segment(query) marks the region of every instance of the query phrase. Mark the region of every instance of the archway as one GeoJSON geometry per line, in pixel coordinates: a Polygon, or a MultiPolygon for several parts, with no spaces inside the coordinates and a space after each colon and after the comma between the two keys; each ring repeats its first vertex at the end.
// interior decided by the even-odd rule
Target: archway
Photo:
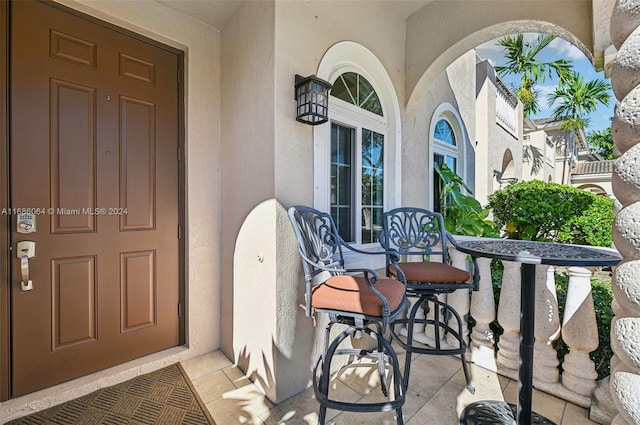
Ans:
{"type": "Polygon", "coordinates": [[[526,32],[533,32],[549,34],[563,38],[579,48],[588,58],[593,59],[592,55],[587,47],[593,42],[594,37],[587,19],[573,19],[577,15],[592,16],[592,5],[588,2],[548,2],[548,7],[540,7],[540,2],[521,2],[517,8],[511,7],[509,0],[502,0],[491,3],[492,13],[486,13],[487,4],[483,2],[432,2],[413,14],[407,22],[406,73],[407,113],[414,114],[421,101],[437,77],[457,58],[482,43],[505,35],[526,32]],[[458,22],[464,22],[464,25],[451,26],[451,21],[441,16],[458,16],[458,22]]]}

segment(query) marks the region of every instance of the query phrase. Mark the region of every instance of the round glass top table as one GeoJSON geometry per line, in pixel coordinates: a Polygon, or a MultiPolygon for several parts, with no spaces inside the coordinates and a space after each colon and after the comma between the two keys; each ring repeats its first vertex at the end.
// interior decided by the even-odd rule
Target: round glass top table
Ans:
{"type": "Polygon", "coordinates": [[[477,257],[491,258],[522,263],[521,271],[522,275],[520,337],[520,358],[518,390],[518,401],[515,422],[510,408],[503,402],[478,402],[468,406],[463,413],[461,423],[486,424],[494,423],[527,425],[534,424],[553,424],[551,421],[532,412],[531,408],[533,384],[534,324],[535,312],[535,266],[539,264],[565,266],[610,266],[618,264],[622,258],[619,253],[612,249],[545,242],[504,239],[476,238],[456,241],[456,250],[477,257]]]}

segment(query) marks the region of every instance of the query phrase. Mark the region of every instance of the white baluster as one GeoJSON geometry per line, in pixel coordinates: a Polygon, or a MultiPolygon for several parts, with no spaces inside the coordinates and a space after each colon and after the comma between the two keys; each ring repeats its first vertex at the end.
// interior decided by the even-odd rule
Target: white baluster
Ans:
{"type": "Polygon", "coordinates": [[[496,318],[495,307],[495,301],[490,266],[491,262],[491,258],[477,258],[479,269],[480,279],[478,291],[472,292],[470,308],[470,312],[476,323],[471,333],[471,358],[472,362],[489,370],[496,371],[495,348],[495,338],[493,332],[489,326],[496,318]]]}
{"type": "Polygon", "coordinates": [[[589,397],[596,386],[597,373],[594,362],[589,358],[589,353],[597,349],[599,341],[595,310],[592,295],[590,279],[592,275],[591,271],[585,268],[577,267],[569,267],[569,284],[565,309],[564,313],[562,333],[564,342],[569,346],[570,351],[565,357],[563,364],[562,384],[570,390],[589,397]]]}
{"type": "Polygon", "coordinates": [[[560,323],[556,290],[555,285],[554,267],[539,264],[536,268],[536,280],[535,327],[534,380],[547,383],[552,383],[559,382],[559,362],[557,357],[557,353],[552,344],[559,337],[561,328],[560,323]]]}
{"type": "Polygon", "coordinates": [[[504,271],[502,282],[502,286],[498,309],[498,322],[505,331],[500,337],[498,345],[498,369],[504,374],[510,377],[517,376],[519,364],[520,330],[520,305],[521,283],[521,271],[520,264],[515,262],[503,261],[504,271]]]}

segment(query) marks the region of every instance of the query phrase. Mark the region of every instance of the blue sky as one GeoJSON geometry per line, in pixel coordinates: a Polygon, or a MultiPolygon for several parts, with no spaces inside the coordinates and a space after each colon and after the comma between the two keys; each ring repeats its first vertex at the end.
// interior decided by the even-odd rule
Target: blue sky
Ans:
{"type": "MultiPolygon", "coordinates": [[[[577,48],[563,39],[557,38],[543,49],[537,57],[541,61],[548,62],[564,58],[572,63],[574,70],[587,81],[595,79],[606,79],[603,72],[596,72],[593,66],[586,56],[577,48]]],[[[589,116],[590,122],[585,131],[588,135],[591,131],[600,131],[610,126],[616,100],[611,90],[611,100],[608,106],[599,105],[597,110],[589,116]]],[[[491,63],[501,65],[505,63],[501,46],[497,45],[497,39],[480,45],[476,49],[477,53],[481,58],[490,60],[491,63]]],[[[539,103],[542,111],[532,118],[546,118],[551,116],[553,107],[547,107],[547,94],[553,91],[557,83],[557,79],[546,79],[544,83],[537,85],[541,92],[539,103]]],[[[520,82],[518,76],[512,75],[502,78],[509,86],[516,85],[520,82]]],[[[525,34],[525,42],[535,40],[538,34],[525,34]]]]}

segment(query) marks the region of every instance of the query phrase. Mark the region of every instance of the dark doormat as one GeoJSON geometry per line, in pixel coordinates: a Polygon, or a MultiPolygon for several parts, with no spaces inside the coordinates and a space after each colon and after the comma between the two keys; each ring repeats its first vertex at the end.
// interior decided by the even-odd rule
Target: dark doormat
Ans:
{"type": "Polygon", "coordinates": [[[101,389],[87,395],[34,414],[13,420],[7,425],[91,425],[95,424],[116,425],[139,425],[148,424],[179,425],[215,425],[213,419],[198,396],[182,367],[177,363],[151,373],[139,376],[123,383],[101,389]]]}

